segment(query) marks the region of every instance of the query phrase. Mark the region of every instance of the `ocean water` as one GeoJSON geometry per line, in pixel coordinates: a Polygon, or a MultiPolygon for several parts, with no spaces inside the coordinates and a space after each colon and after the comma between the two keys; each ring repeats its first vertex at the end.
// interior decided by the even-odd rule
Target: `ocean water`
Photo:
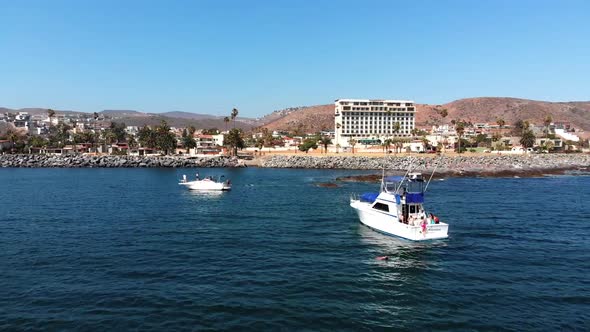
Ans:
{"type": "Polygon", "coordinates": [[[377,184],[341,183],[339,188],[319,188],[316,183],[331,182],[338,176],[361,173],[356,171],[252,169],[202,169],[200,175],[224,174],[233,180],[234,189],[228,193],[210,194],[190,192],[176,184],[183,173],[193,177],[195,169],[0,169],[0,330],[99,330],[181,331],[186,330],[348,330],[359,331],[386,330],[514,330],[590,330],[590,176],[558,176],[543,178],[474,179],[458,178],[432,182],[427,195],[426,207],[450,224],[449,239],[424,243],[415,243],[378,234],[360,224],[348,203],[350,193],[377,190],[377,184]],[[375,258],[384,255],[391,257],[387,262],[375,258]]]}

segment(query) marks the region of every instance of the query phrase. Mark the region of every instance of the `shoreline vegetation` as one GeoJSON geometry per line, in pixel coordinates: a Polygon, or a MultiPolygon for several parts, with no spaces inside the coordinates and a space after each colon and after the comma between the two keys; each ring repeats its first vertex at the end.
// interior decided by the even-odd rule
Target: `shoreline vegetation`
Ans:
{"type": "MultiPolygon", "coordinates": [[[[435,156],[412,155],[379,157],[373,156],[327,156],[281,155],[259,156],[252,160],[241,160],[235,157],[224,156],[204,157],[148,156],[124,156],[107,155],[103,156],[81,155],[18,155],[0,155],[0,167],[35,168],[123,168],[164,167],[172,168],[183,167],[226,167],[233,168],[251,166],[265,168],[337,169],[362,170],[380,170],[384,168],[389,173],[404,173],[411,165],[416,172],[430,173],[436,167],[435,177],[510,177],[514,176],[527,177],[561,174],[578,171],[587,172],[590,166],[590,154],[555,154],[464,156],[463,155],[435,156]]],[[[381,175],[362,175],[338,178],[343,181],[376,181],[373,177],[381,175]]]]}

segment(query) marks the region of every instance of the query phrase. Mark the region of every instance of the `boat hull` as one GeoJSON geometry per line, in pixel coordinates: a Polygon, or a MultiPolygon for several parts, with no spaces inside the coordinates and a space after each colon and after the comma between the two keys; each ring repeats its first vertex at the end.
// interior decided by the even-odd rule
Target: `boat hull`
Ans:
{"type": "Polygon", "coordinates": [[[361,223],[376,231],[390,236],[394,236],[416,241],[443,239],[448,237],[448,224],[443,223],[435,224],[428,224],[426,228],[426,232],[422,232],[422,227],[409,225],[399,222],[397,216],[383,212],[377,211],[371,208],[370,204],[356,200],[352,200],[350,204],[357,214],[361,223]]]}
{"type": "Polygon", "coordinates": [[[178,183],[184,186],[191,190],[214,191],[227,191],[231,190],[231,185],[226,182],[204,181],[194,181],[182,183],[178,183]]]}

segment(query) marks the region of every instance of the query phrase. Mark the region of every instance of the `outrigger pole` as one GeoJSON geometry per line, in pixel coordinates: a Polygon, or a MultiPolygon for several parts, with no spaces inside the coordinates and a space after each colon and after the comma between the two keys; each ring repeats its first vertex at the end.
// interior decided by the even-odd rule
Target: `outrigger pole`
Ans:
{"type": "Polygon", "coordinates": [[[440,163],[440,161],[442,158],[442,154],[441,154],[438,159],[439,159],[436,164],[430,177],[424,189],[424,191],[425,193],[432,179],[434,174],[440,163]]]}
{"type": "Polygon", "coordinates": [[[403,182],[403,181],[407,176],[413,169],[412,167],[414,162],[415,161],[412,161],[409,166],[407,171],[402,179],[399,184],[397,188],[396,187],[396,192],[398,192],[403,182]]]}

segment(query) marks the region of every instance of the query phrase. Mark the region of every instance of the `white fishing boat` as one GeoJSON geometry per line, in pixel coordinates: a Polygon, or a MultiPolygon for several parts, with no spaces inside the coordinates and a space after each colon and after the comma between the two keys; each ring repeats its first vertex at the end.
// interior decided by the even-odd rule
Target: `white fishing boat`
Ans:
{"type": "Polygon", "coordinates": [[[184,175],[179,185],[185,186],[189,189],[193,190],[212,191],[227,191],[231,190],[231,180],[225,180],[223,175],[219,177],[213,177],[211,176],[200,179],[197,173],[196,179],[192,181],[187,181],[186,175],[184,175]]]}
{"type": "Polygon", "coordinates": [[[409,173],[405,176],[383,176],[380,193],[366,193],[356,197],[351,197],[350,205],[357,213],[361,223],[377,231],[387,235],[394,236],[416,241],[440,239],[447,238],[448,224],[441,222],[434,214],[426,212],[423,206],[424,200],[424,195],[427,185],[420,173],[409,173]]]}

